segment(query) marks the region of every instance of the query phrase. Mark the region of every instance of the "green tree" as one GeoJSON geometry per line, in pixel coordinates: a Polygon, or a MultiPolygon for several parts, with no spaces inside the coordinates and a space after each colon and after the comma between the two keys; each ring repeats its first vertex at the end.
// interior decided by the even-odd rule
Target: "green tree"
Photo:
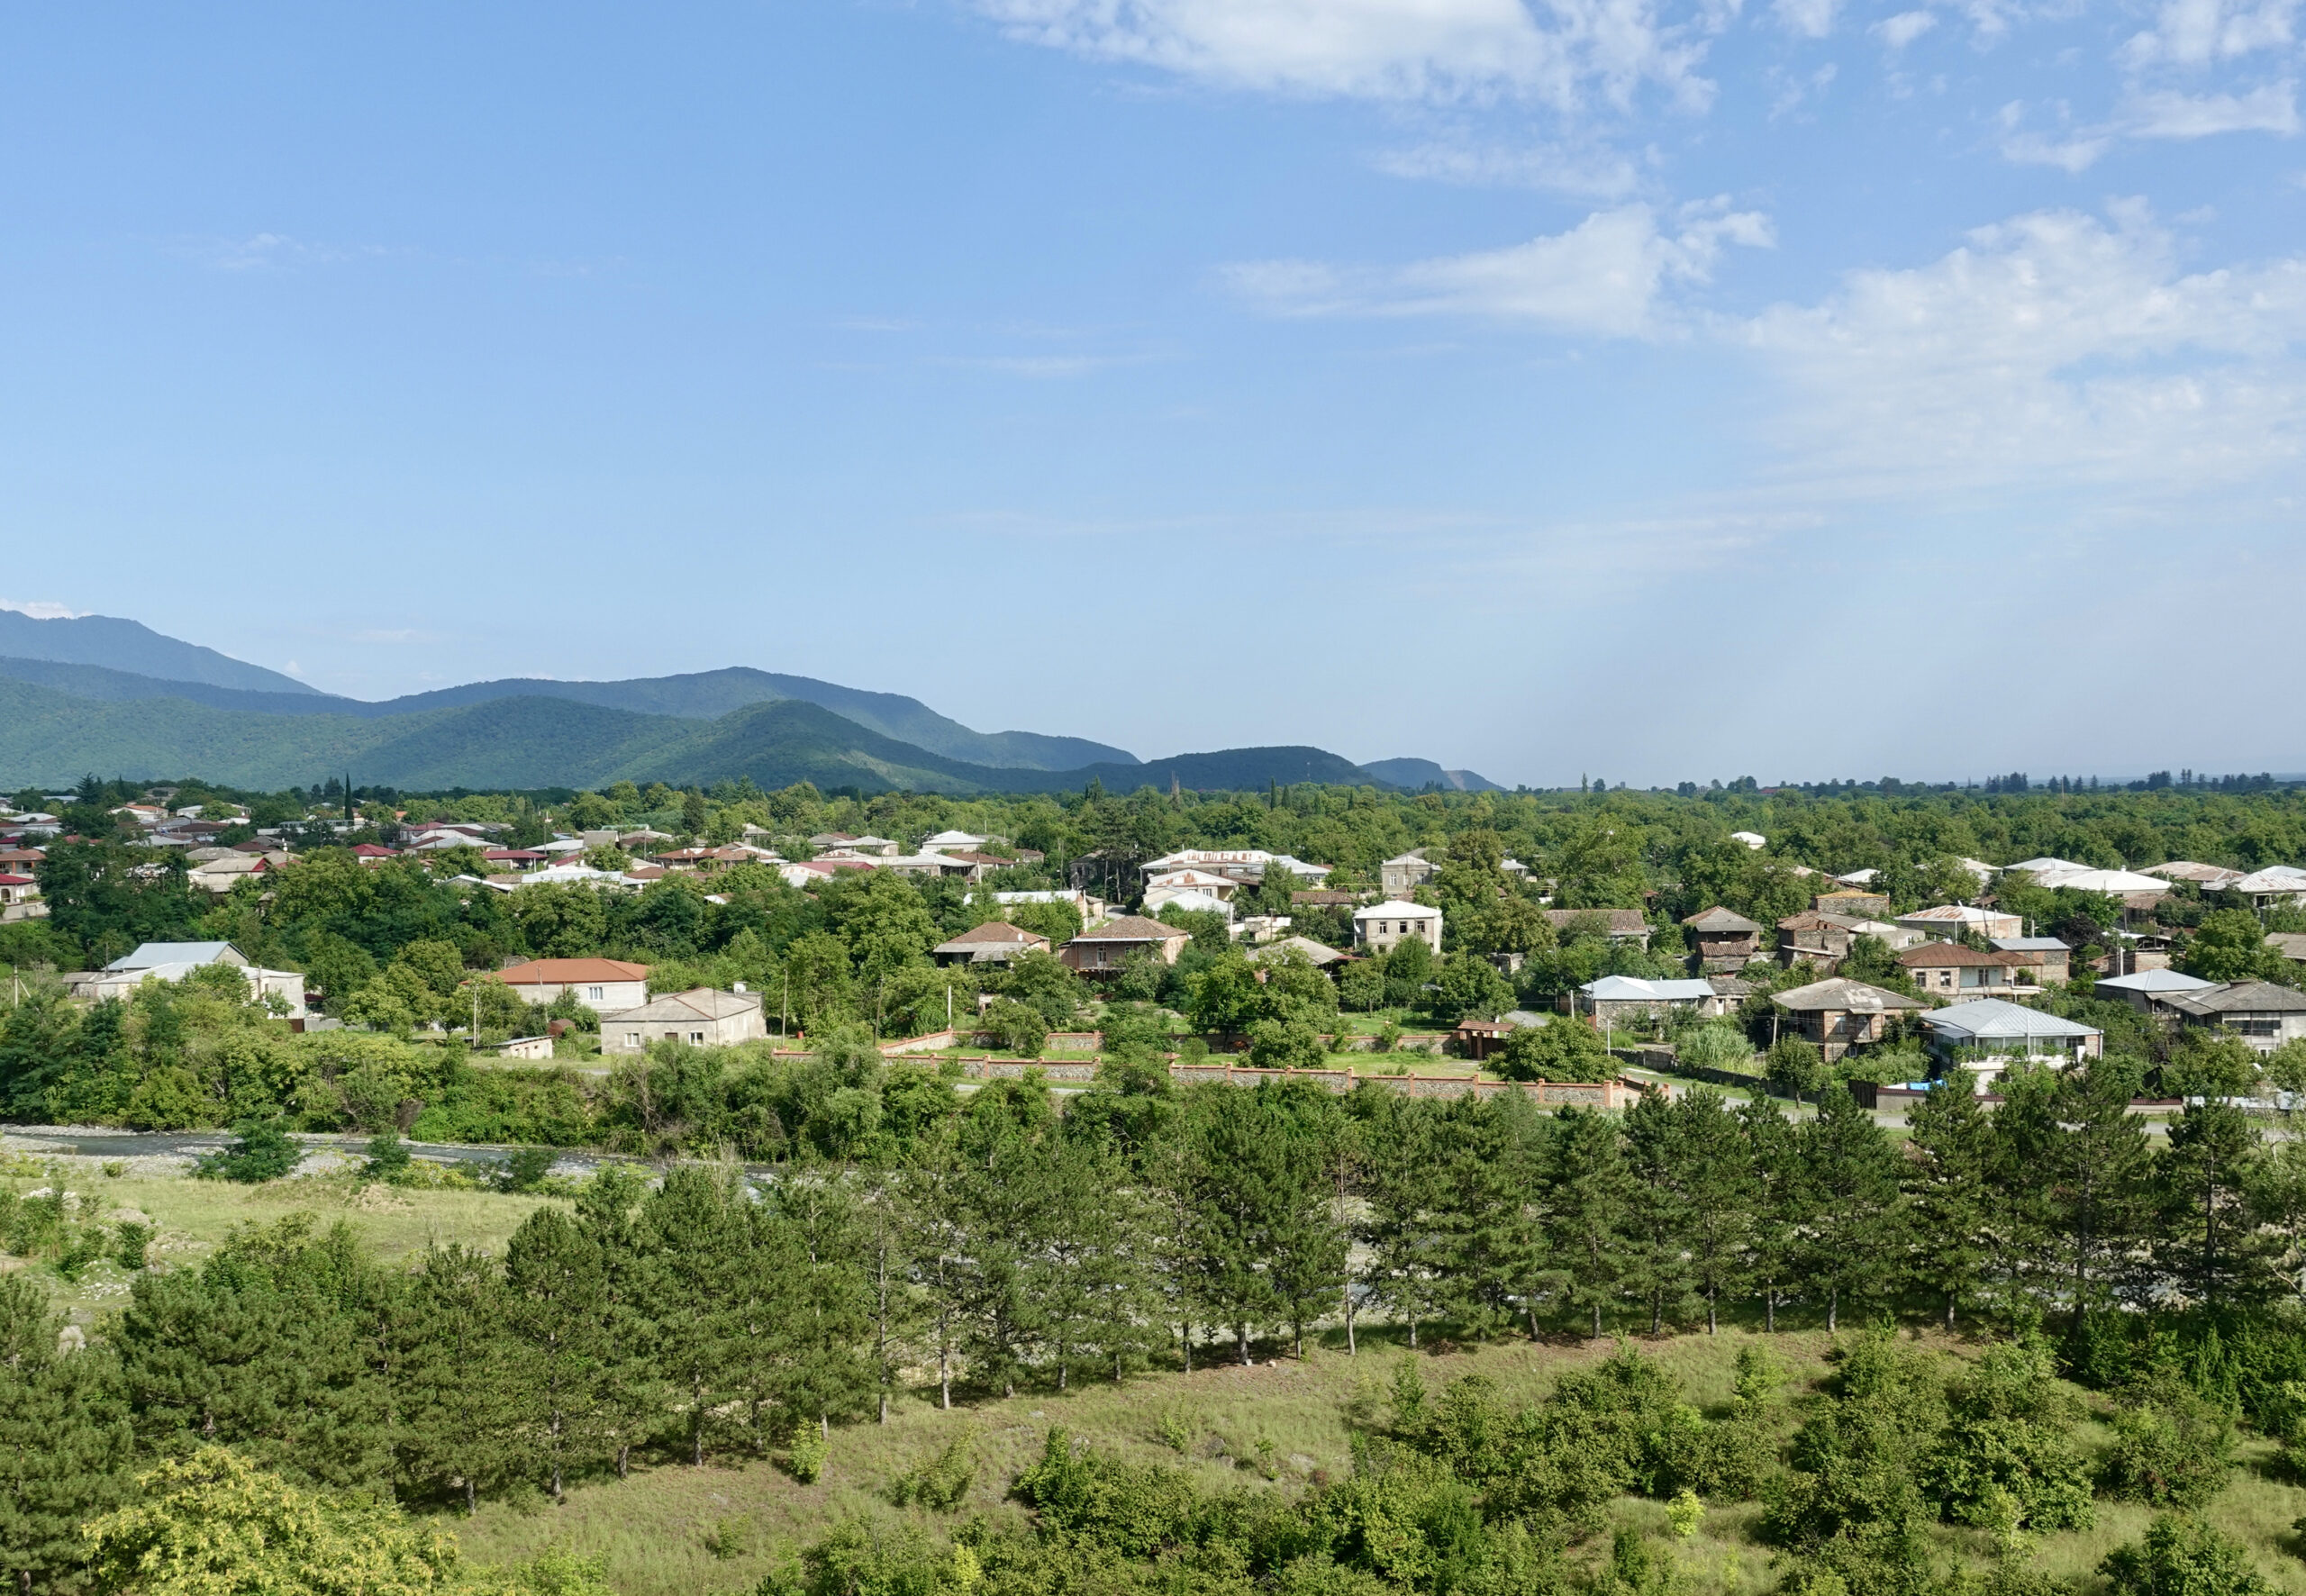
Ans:
{"type": "Polygon", "coordinates": [[[412,1303],[399,1359],[396,1398],[405,1432],[405,1472],[433,1490],[458,1483],[469,1517],[477,1512],[479,1494],[511,1479],[520,1456],[520,1410],[514,1346],[506,1338],[506,1303],[502,1273],[495,1260],[454,1243],[430,1248],[411,1287],[412,1303]]]}
{"type": "Polygon", "coordinates": [[[2205,914],[2189,939],[2181,964],[2185,972],[2212,982],[2237,982],[2265,978],[2281,972],[2285,961],[2265,944],[2264,930],[2255,914],[2246,910],[2217,910],[2205,914]]]}
{"type": "Polygon", "coordinates": [[[2142,1540],[2118,1547],[2099,1565],[2114,1596],[2274,1596],[2277,1588],[2253,1567],[2247,1551],[2209,1524],[2164,1514],[2153,1520],[2142,1540]]]}
{"type": "Polygon", "coordinates": [[[1626,1260],[1621,1240],[1632,1195],[1632,1181],[1626,1166],[1618,1121],[1609,1115],[1570,1108],[1558,1112],[1543,1183],[1544,1231],[1550,1254],[1560,1274],[1560,1300],[1572,1310],[1590,1313],[1592,1337],[1601,1337],[1604,1311],[1616,1299],[1626,1260]]]}
{"type": "Polygon", "coordinates": [[[2229,1100],[2207,1097],[2191,1101],[2170,1128],[2165,1147],[2155,1167],[2161,1231],[2155,1248],[2157,1262],[2192,1301],[2214,1308],[2248,1302],[2266,1292],[2270,1238],[2260,1229],[2247,1202],[2264,1157],[2258,1129],[2244,1111],[2229,1100]]]}
{"type": "Polygon", "coordinates": [[[1975,1294],[1984,1282],[1996,1243],[1991,1225],[1990,1180],[1993,1173],[1993,1125],[1978,1099],[1970,1073],[1956,1070],[1938,1084],[1911,1112],[1904,1182],[1913,1247],[1909,1265],[1916,1283],[1943,1300],[1946,1328],[1951,1332],[1959,1305],[1975,1294]]]}
{"type": "Polygon", "coordinates": [[[126,1492],[131,1433],[120,1403],[110,1359],[102,1352],[59,1353],[65,1318],[50,1307],[46,1291],[21,1274],[0,1276],[0,1566],[21,1589],[72,1592],[86,1588],[86,1547],[79,1528],[117,1503],[126,1492]]]}
{"type": "Polygon", "coordinates": [[[658,1374],[674,1393],[682,1415],[685,1450],[692,1465],[703,1466],[716,1410],[731,1399],[738,1378],[740,1293],[750,1271],[744,1243],[743,1198],[726,1175],[702,1166],[676,1166],[642,1205],[641,1224],[651,1334],[658,1374]]]}
{"type": "Polygon", "coordinates": [[[411,1596],[453,1588],[457,1559],[453,1537],[411,1525],[389,1501],[304,1490],[221,1446],[208,1446],[182,1459],[167,1461],[137,1478],[142,1500],[93,1520],[86,1528],[98,1591],[148,1596],[206,1596],[213,1592],[311,1592],[314,1596],[411,1596]]]}
{"type": "Polygon", "coordinates": [[[1799,1178],[1809,1211],[1808,1236],[1802,1266],[1805,1284],[1826,1298],[1828,1330],[1837,1329],[1841,1301],[1877,1295],[1892,1286],[1901,1249],[1903,1213],[1900,1201],[1900,1156],[1896,1144],[1866,1110],[1859,1108],[1847,1088],[1834,1087],[1824,1093],[1816,1116],[1797,1132],[1799,1178]]]}
{"type": "Polygon", "coordinates": [[[1425,1142],[1431,1166],[1423,1180],[1430,1197],[1421,1224],[1428,1242],[1436,1309],[1469,1337],[1500,1335],[1521,1316],[1536,1329],[1532,1288],[1542,1270],[1543,1241],[1532,1197],[1541,1174],[1544,1140],[1534,1107],[1524,1094],[1457,1098],[1431,1118],[1434,1135],[1425,1142]]]}
{"type": "Polygon", "coordinates": [[[1507,1034],[1494,1066],[1502,1075],[1512,1080],[1582,1082],[1606,1079],[1614,1067],[1602,1038],[1590,1026],[1574,1018],[1551,1018],[1544,1024],[1518,1026],[1507,1034]]]}
{"type": "Polygon", "coordinates": [[[1625,1290],[1649,1308],[1650,1335],[1661,1334],[1666,1319],[1683,1313],[1694,1295],[1686,1238],[1694,1220],[1693,1171],[1681,1144],[1685,1121],[1662,1090],[1645,1090],[1623,1120],[1628,1186],[1622,1257],[1625,1290]]]}
{"type": "Polygon", "coordinates": [[[506,1329],[521,1348],[516,1393],[528,1452],[546,1471],[548,1488],[558,1501],[568,1472],[591,1463],[602,1449],[604,1288],[603,1259],[597,1241],[558,1209],[542,1208],[531,1214],[508,1242],[505,1261],[506,1329]]]}

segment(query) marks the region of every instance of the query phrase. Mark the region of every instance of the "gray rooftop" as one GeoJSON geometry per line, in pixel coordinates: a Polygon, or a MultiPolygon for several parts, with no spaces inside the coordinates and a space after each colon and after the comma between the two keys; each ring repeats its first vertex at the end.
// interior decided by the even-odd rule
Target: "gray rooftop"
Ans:
{"type": "Polygon", "coordinates": [[[1922,1022],[1933,1029],[1976,1038],[2010,1039],[2046,1037],[2081,1038],[2102,1034],[2094,1028],[2001,999],[1980,999],[1922,1014],[1922,1022]]]}
{"type": "Polygon", "coordinates": [[[219,961],[244,965],[247,960],[233,945],[225,941],[196,942],[148,942],[104,966],[106,971],[132,971],[182,964],[203,966],[219,961]]]}

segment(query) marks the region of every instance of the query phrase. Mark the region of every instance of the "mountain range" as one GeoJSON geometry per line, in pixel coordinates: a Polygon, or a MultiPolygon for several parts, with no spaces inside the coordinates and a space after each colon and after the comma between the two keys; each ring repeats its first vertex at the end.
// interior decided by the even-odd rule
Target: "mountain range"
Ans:
{"type": "Polygon", "coordinates": [[[320,693],[294,679],[113,617],[41,620],[0,610],[0,788],[71,782],[86,772],[155,778],[189,775],[253,789],[312,784],[349,771],[357,783],[405,789],[598,787],[622,779],[688,786],[747,776],[767,789],[807,780],[822,787],[1020,793],[1078,788],[1094,780],[1120,792],[1142,786],[1239,790],[1294,782],[1486,790],[1495,784],[1418,758],[1359,765],[1316,748],[1239,748],[1149,761],[1093,740],[1022,731],[978,732],[908,697],[745,667],[605,683],[504,678],[373,703],[320,693]]]}

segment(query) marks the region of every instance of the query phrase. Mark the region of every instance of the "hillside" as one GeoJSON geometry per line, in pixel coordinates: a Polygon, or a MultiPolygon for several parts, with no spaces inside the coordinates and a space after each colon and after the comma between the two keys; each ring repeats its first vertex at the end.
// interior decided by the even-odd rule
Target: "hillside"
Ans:
{"type": "Polygon", "coordinates": [[[1370,762],[1362,767],[1376,777],[1394,785],[1413,790],[1432,786],[1468,792],[1505,791],[1503,787],[1470,770],[1449,770],[1432,761],[1420,758],[1403,757],[1370,762]]]}
{"type": "Polygon", "coordinates": [[[214,650],[164,636],[136,621],[103,616],[41,620],[14,611],[0,610],[0,657],[101,667],[152,677],[257,692],[313,694],[313,690],[286,676],[237,660],[214,650]]]}
{"type": "Polygon", "coordinates": [[[86,773],[158,779],[193,774],[236,786],[270,788],[311,784],[348,770],[357,782],[410,789],[603,786],[620,779],[697,786],[745,776],[767,789],[803,782],[863,790],[1036,793],[1077,788],[1094,779],[1119,792],[1139,787],[1258,788],[1277,781],[1367,782],[1367,775],[1333,754],[1305,748],[1222,750],[1143,765],[1107,763],[1066,772],[1007,768],[960,761],[897,739],[797,698],[754,703],[709,721],[626,710],[551,696],[506,697],[385,717],[325,713],[286,714],[224,708],[183,697],[83,698],[24,681],[0,678],[0,786],[68,783],[86,773]]]}

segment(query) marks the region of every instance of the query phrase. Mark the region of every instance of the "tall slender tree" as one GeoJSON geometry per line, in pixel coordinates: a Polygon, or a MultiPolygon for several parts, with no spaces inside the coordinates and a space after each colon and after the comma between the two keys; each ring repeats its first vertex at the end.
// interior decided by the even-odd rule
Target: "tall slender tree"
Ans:
{"type": "Polygon", "coordinates": [[[1624,1221],[1623,1283],[1626,1292],[1648,1308],[1650,1334],[1660,1334],[1668,1317],[1678,1317],[1694,1295],[1686,1241],[1695,1213],[1689,1181],[1691,1166],[1681,1145],[1685,1122],[1662,1088],[1645,1091],[1623,1117],[1629,1193],[1624,1221]]]}
{"type": "Polygon", "coordinates": [[[87,1548],[80,1527],[119,1503],[131,1489],[126,1472],[132,1439],[108,1354],[99,1350],[61,1353],[59,1341],[66,1319],[51,1308],[46,1292],[22,1274],[0,1276],[0,1569],[21,1593],[42,1591],[74,1593],[88,1587],[87,1548]]]}
{"type": "Polygon", "coordinates": [[[1895,1145],[1870,1111],[1859,1107],[1847,1088],[1836,1086],[1822,1094],[1817,1115],[1797,1132],[1798,1165],[1807,1213],[1802,1256],[1804,1284],[1826,1299],[1828,1330],[1837,1329],[1842,1301],[1878,1294],[1892,1287],[1901,1250],[1900,1157],[1895,1145]]]}
{"type": "Polygon", "coordinates": [[[522,1351],[516,1373],[518,1402],[531,1454],[544,1465],[549,1492],[559,1501],[569,1473],[594,1461],[602,1447],[604,1391],[601,1333],[604,1298],[600,1247],[567,1214],[547,1207],[531,1213],[509,1241],[505,1257],[507,1328],[522,1351]]]}
{"type": "Polygon", "coordinates": [[[1604,1312],[1617,1300],[1624,1270],[1623,1236],[1633,1187],[1623,1156],[1620,1122],[1613,1115],[1574,1109],[1559,1111],[1543,1189],[1545,1234],[1565,1306],[1589,1315],[1593,1337],[1602,1335],[1604,1312]]]}
{"type": "Polygon", "coordinates": [[[1739,1291],[1754,1223],[1757,1192],[1748,1145],[1723,1094],[1709,1086],[1684,1088],[1673,1106],[1676,1126],[1674,1146],[1687,1204],[1686,1244],[1689,1283],[1706,1305],[1708,1334],[1718,1333],[1720,1303],[1739,1291]]]}
{"type": "Polygon", "coordinates": [[[462,1492],[468,1517],[477,1513],[479,1495],[510,1479],[520,1455],[520,1393],[513,1377],[516,1365],[508,1338],[508,1310],[503,1271],[496,1260],[457,1243],[429,1249],[411,1285],[405,1355],[402,1365],[398,1401],[412,1480],[428,1486],[453,1485],[462,1492]]]}
{"type": "Polygon", "coordinates": [[[1908,1266],[1914,1283],[1942,1299],[1946,1328],[1953,1330],[1959,1306],[1980,1290],[1993,1255],[1993,1238],[1990,1224],[1989,1177],[1993,1165],[1993,1127],[1976,1095],[1974,1079],[1966,1070],[1950,1073],[1917,1105],[1910,1121],[1908,1158],[1903,1170],[1911,1246],[1908,1266]]]}

